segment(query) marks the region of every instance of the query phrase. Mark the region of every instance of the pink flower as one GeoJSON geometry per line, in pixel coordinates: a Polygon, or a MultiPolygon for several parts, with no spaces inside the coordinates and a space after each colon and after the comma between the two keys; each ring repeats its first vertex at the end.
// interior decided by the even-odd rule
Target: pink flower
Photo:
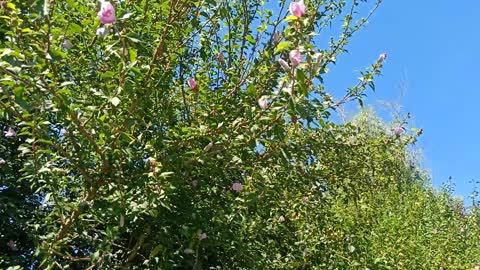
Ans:
{"type": "Polygon", "coordinates": [[[221,52],[217,54],[216,57],[217,61],[222,62],[226,61],[225,60],[223,53],[221,53],[221,52]]]}
{"type": "Polygon", "coordinates": [[[387,54],[386,53],[382,53],[381,55],[380,53],[379,60],[380,61],[382,62],[386,60],[387,56],[387,54]]]}
{"type": "Polygon", "coordinates": [[[102,24],[109,24],[114,23],[116,19],[115,15],[115,11],[114,7],[111,3],[107,1],[103,1],[101,4],[100,10],[97,15],[98,15],[99,19],[102,24]]]}
{"type": "Polygon", "coordinates": [[[281,65],[284,70],[284,71],[289,72],[290,70],[290,68],[287,62],[284,60],[280,58],[278,61],[280,65],[281,65]]]}
{"type": "Polygon", "coordinates": [[[59,133],[60,136],[65,136],[63,135],[67,134],[67,130],[64,128],[62,128],[59,133]]]}
{"type": "Polygon", "coordinates": [[[298,1],[300,2],[291,2],[289,8],[290,13],[295,16],[299,18],[303,16],[305,14],[306,8],[305,4],[304,4],[303,0],[298,1]]]}
{"type": "Polygon", "coordinates": [[[279,223],[281,223],[285,222],[285,217],[284,216],[280,216],[278,220],[279,223]]]}
{"type": "Polygon", "coordinates": [[[294,50],[290,51],[289,56],[290,61],[293,67],[297,66],[301,61],[301,57],[302,58],[300,51],[296,49],[297,50],[294,50]]]}
{"type": "Polygon", "coordinates": [[[199,234],[199,240],[203,240],[208,238],[206,237],[208,237],[206,233],[203,233],[199,234]]]}
{"type": "Polygon", "coordinates": [[[237,182],[233,184],[231,188],[232,188],[232,190],[239,192],[243,190],[243,185],[240,183],[237,182]]]}
{"type": "Polygon", "coordinates": [[[401,126],[399,126],[395,128],[394,129],[393,131],[396,136],[401,136],[403,134],[404,130],[405,129],[401,126]]]}
{"type": "Polygon", "coordinates": [[[190,89],[194,90],[197,89],[198,86],[195,79],[193,78],[191,78],[187,80],[187,83],[190,88],[190,89]]]}
{"type": "Polygon", "coordinates": [[[268,101],[266,96],[262,96],[258,99],[258,103],[261,109],[265,110],[268,109],[269,106],[268,101]]]}
{"type": "Polygon", "coordinates": [[[4,136],[7,138],[12,138],[16,137],[17,134],[15,130],[13,130],[10,126],[8,130],[9,131],[4,131],[4,136]]]}

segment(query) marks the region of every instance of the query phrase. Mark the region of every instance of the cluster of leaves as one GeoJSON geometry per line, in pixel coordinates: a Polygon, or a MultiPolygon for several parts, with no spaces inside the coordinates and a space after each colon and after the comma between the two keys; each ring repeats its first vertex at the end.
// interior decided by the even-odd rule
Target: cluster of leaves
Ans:
{"type": "MultiPolygon", "coordinates": [[[[158,1],[118,1],[113,3],[118,17],[116,23],[102,26],[96,16],[99,6],[97,1],[1,1],[0,96],[0,129],[15,129],[17,136],[1,137],[0,157],[6,161],[0,168],[0,265],[39,269],[362,269],[428,269],[441,266],[464,269],[478,263],[480,248],[475,239],[478,235],[478,216],[474,210],[467,216],[448,192],[436,193],[425,185],[426,178],[406,156],[406,146],[415,141],[415,135],[394,135],[373,117],[374,126],[358,120],[342,125],[335,124],[328,117],[339,105],[354,99],[359,101],[380,71],[385,57],[380,57],[338,101],[334,101],[323,86],[323,78],[352,35],[364,25],[369,17],[355,19],[359,6],[369,4],[365,1],[323,0],[306,1],[306,16],[288,16],[286,1],[196,1],[180,0],[158,1]],[[326,27],[333,25],[343,16],[342,34],[326,48],[317,48],[318,36],[326,27]],[[288,59],[290,50],[298,50],[304,56],[301,64],[287,68],[277,63],[279,59],[288,59]]],[[[372,4],[374,10],[380,1],[372,4]]]]}

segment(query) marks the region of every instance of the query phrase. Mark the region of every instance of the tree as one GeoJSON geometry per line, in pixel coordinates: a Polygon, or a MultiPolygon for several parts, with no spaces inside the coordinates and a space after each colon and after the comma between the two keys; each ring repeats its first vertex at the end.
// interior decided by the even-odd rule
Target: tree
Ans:
{"type": "Polygon", "coordinates": [[[387,55],[383,54],[361,75],[358,84],[347,90],[344,97],[334,101],[323,85],[323,78],[345,48],[350,37],[363,27],[381,1],[310,0],[306,2],[208,1],[123,1],[111,2],[45,0],[31,2],[7,1],[0,17],[7,30],[0,51],[1,117],[6,121],[2,127],[19,133],[11,141],[8,179],[28,188],[21,190],[19,204],[26,217],[12,224],[22,226],[25,242],[12,232],[5,232],[6,238],[26,244],[13,258],[6,249],[1,250],[5,265],[22,264],[18,258],[28,258],[22,266],[43,269],[166,269],[177,268],[210,269],[328,269],[393,264],[375,260],[374,248],[368,250],[368,232],[377,213],[372,207],[379,204],[383,195],[405,187],[404,179],[412,179],[416,171],[406,165],[405,146],[414,141],[416,136],[396,134],[383,130],[372,136],[354,124],[337,125],[328,118],[339,106],[352,100],[361,101],[367,87],[373,87],[373,77],[379,74],[387,55]],[[343,19],[342,34],[325,48],[318,48],[322,31],[339,20],[343,19]],[[357,11],[361,5],[369,5],[374,10],[363,18],[357,18],[357,11]]]}

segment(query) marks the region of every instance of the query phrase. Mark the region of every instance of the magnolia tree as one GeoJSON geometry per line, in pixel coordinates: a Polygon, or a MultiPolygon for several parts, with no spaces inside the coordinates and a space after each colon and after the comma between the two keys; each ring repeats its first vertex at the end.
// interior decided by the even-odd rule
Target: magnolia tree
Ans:
{"type": "Polygon", "coordinates": [[[182,268],[205,269],[286,269],[340,267],[350,265],[345,254],[355,254],[354,239],[334,233],[330,221],[337,219],[329,202],[357,202],[361,194],[371,189],[371,182],[363,182],[371,165],[385,160],[364,162],[369,153],[389,148],[397,154],[390,159],[390,170],[404,161],[402,146],[412,140],[401,127],[381,134],[378,141],[356,139],[359,130],[353,125],[338,126],[328,119],[338,106],[352,100],[360,101],[367,87],[373,87],[373,77],[379,73],[387,55],[372,56],[373,64],[361,74],[360,81],[335,100],[323,84],[324,77],[353,34],[363,27],[372,13],[358,15],[357,10],[376,9],[382,1],[308,0],[304,2],[227,0],[111,1],[8,1],[1,1],[0,98],[0,123],[2,130],[0,194],[18,192],[18,207],[2,208],[1,263],[6,266],[18,264],[37,269],[159,269],[182,268]],[[341,36],[329,37],[323,34],[336,25],[341,29],[341,36]],[[361,148],[370,142],[373,148],[361,148]]]}

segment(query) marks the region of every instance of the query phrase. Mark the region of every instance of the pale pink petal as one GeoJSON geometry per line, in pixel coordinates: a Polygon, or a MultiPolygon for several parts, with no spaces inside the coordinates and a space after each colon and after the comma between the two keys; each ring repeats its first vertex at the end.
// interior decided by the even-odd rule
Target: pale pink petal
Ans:
{"type": "Polygon", "coordinates": [[[207,234],[206,233],[202,233],[200,234],[199,235],[199,240],[203,240],[208,238],[207,234]]]}
{"type": "Polygon", "coordinates": [[[284,60],[280,58],[278,61],[280,65],[281,65],[284,70],[284,71],[289,72],[290,70],[290,68],[287,62],[284,60]]]}
{"type": "Polygon", "coordinates": [[[297,66],[301,61],[301,57],[302,58],[300,51],[296,49],[297,50],[294,50],[290,51],[289,56],[290,61],[293,67],[297,66]]]}
{"type": "Polygon", "coordinates": [[[289,8],[290,13],[295,16],[299,18],[305,15],[306,9],[306,7],[303,1],[303,0],[298,1],[300,2],[291,2],[289,8]]]}
{"type": "Polygon", "coordinates": [[[110,2],[106,1],[105,1],[101,3],[101,5],[100,10],[97,15],[98,15],[99,19],[102,24],[110,24],[115,22],[116,20],[115,9],[113,5],[110,2]]]}
{"type": "Polygon", "coordinates": [[[6,131],[4,131],[4,136],[7,138],[13,138],[17,136],[17,134],[15,130],[13,130],[10,126],[9,129],[6,131]]]}
{"type": "Polygon", "coordinates": [[[197,84],[195,79],[193,78],[191,78],[187,80],[188,85],[192,90],[196,89],[198,85],[197,84]]]}
{"type": "Polygon", "coordinates": [[[240,183],[237,182],[232,185],[232,190],[239,192],[243,190],[243,185],[240,183]]]}
{"type": "Polygon", "coordinates": [[[387,56],[387,54],[386,53],[382,53],[379,57],[379,61],[383,62],[384,61],[386,60],[387,56]]]}
{"type": "Polygon", "coordinates": [[[268,100],[266,96],[263,96],[258,99],[258,103],[261,109],[265,110],[268,109],[269,105],[268,100]]]}

